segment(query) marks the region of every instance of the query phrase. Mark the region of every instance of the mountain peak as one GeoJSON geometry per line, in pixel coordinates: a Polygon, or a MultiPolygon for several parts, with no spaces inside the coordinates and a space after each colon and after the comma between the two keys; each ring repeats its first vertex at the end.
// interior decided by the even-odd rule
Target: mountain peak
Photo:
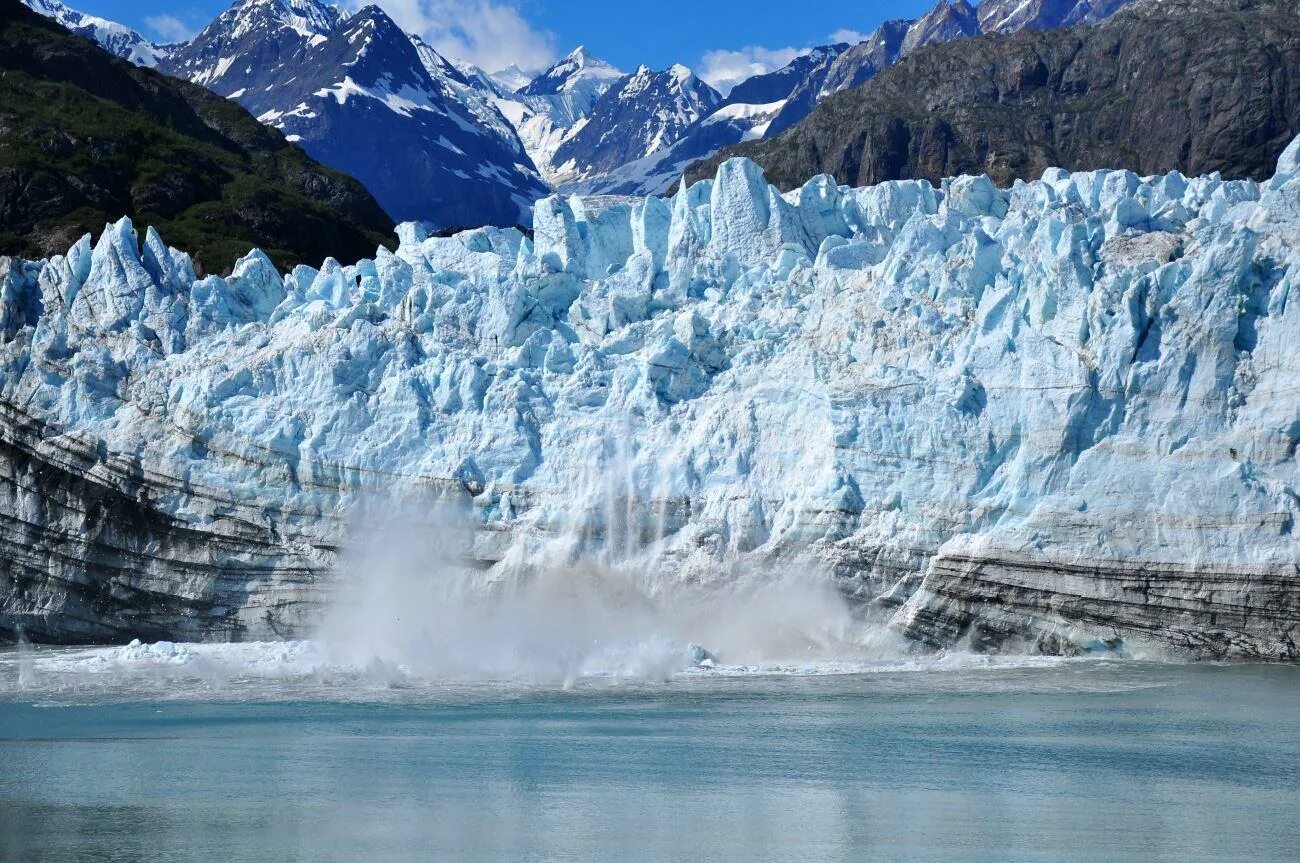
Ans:
{"type": "MultiPolygon", "coordinates": [[[[517,64],[512,64],[504,68],[484,75],[506,93],[515,93],[527,87],[532,82],[533,78],[522,70],[517,64]]],[[[464,66],[457,66],[464,72],[464,66]]]]}
{"type": "Polygon", "coordinates": [[[689,68],[681,64],[674,64],[665,71],[670,75],[680,84],[685,84],[695,77],[694,72],[689,68]]]}
{"type": "Polygon", "coordinates": [[[532,96],[549,96],[561,94],[574,88],[580,80],[612,81],[622,77],[623,73],[594,55],[583,44],[579,46],[517,92],[523,95],[532,96]]]}
{"type": "Polygon", "coordinates": [[[367,24],[386,31],[390,29],[402,35],[403,39],[409,39],[383,8],[376,4],[371,3],[361,8],[350,18],[346,19],[347,28],[348,32],[356,32],[367,24]]]}
{"type": "Polygon", "coordinates": [[[265,23],[287,27],[303,35],[325,35],[348,17],[340,7],[317,0],[237,0],[234,4],[214,22],[228,27],[236,38],[265,23]]]}
{"type": "Polygon", "coordinates": [[[929,45],[977,35],[981,32],[977,12],[966,0],[939,0],[934,8],[910,27],[902,45],[901,53],[905,55],[918,48],[929,45]]]}
{"type": "Polygon", "coordinates": [[[677,63],[658,73],[642,63],[634,74],[622,77],[597,101],[585,124],[556,150],[552,164],[566,166],[567,173],[562,182],[581,181],[658,152],[674,144],[693,123],[712,112],[723,101],[720,94],[683,65],[677,63]]]}

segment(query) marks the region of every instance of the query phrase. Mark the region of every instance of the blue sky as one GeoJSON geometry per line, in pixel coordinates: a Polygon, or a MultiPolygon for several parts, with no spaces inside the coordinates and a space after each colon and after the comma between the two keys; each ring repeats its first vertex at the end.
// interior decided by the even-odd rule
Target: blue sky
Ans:
{"type": "MultiPolygon", "coordinates": [[[[378,0],[406,29],[423,33],[439,49],[492,68],[516,59],[525,67],[536,67],[580,44],[628,71],[642,62],[658,68],[681,62],[716,79],[731,78],[785,62],[798,49],[826,43],[833,34],[869,33],[883,19],[918,16],[933,5],[934,0],[639,0],[630,3],[618,0],[378,0]]],[[[174,38],[203,26],[230,4],[228,0],[67,0],[69,6],[126,23],[154,38],[174,38]]],[[[365,0],[346,0],[345,5],[360,6],[365,0]]]]}

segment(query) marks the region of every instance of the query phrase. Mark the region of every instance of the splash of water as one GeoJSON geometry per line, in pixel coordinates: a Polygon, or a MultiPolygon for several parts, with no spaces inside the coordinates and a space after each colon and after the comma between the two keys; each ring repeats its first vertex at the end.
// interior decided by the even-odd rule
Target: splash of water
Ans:
{"type": "Polygon", "coordinates": [[[629,434],[596,439],[591,460],[580,474],[570,510],[540,516],[534,530],[520,529],[503,558],[491,567],[475,562],[473,510],[464,502],[374,501],[358,510],[353,542],[339,569],[337,591],[318,638],[331,662],[371,668],[376,674],[407,673],[434,680],[518,680],[567,684],[584,677],[663,679],[695,663],[691,645],[702,645],[717,662],[734,666],[869,658],[887,649],[880,631],[855,617],[824,571],[809,560],[791,560],[780,566],[733,563],[701,580],[672,572],[663,490],[646,463],[617,443],[635,438],[629,434]]]}
{"type": "Polygon", "coordinates": [[[18,672],[17,686],[20,691],[25,691],[35,688],[37,684],[37,679],[33,655],[33,649],[23,628],[19,625],[18,630],[17,650],[18,660],[17,664],[18,672]]]}

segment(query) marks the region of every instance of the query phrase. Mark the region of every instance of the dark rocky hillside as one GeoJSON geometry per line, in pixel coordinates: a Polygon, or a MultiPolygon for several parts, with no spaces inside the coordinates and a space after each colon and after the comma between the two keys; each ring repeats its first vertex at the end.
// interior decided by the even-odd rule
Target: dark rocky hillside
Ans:
{"type": "Polygon", "coordinates": [[[43,256],[66,251],[77,238],[125,215],[132,217],[141,231],[152,224],[169,244],[190,251],[203,271],[223,272],[254,246],[262,248],[280,267],[373,255],[377,245],[391,241],[392,222],[368,192],[352,178],[324,167],[236,105],[200,87],[133,66],[11,0],[0,0],[0,255],[43,256]]]}
{"type": "Polygon", "coordinates": [[[762,164],[770,181],[789,189],[820,173],[832,174],[843,184],[862,185],[903,178],[939,179],[957,174],[986,172],[1000,184],[1037,177],[1050,165],[1075,170],[1122,166],[1143,174],[1178,169],[1191,175],[1219,171],[1226,177],[1264,178],[1271,174],[1278,154],[1300,130],[1300,7],[1292,0],[1150,0],[1123,10],[1101,25],[978,37],[919,49],[858,88],[832,95],[799,124],[773,139],[736,146],[691,167],[689,180],[713,175],[718,164],[729,156],[744,155],[762,164]]]}

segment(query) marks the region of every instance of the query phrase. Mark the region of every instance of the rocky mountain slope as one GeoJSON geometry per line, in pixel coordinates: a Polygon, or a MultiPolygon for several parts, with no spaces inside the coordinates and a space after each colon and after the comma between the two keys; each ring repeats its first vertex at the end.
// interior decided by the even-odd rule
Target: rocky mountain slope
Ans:
{"type": "Polygon", "coordinates": [[[492,91],[496,105],[516,129],[530,156],[548,182],[557,184],[563,181],[554,160],[556,152],[587,118],[605,93],[626,75],[593,55],[583,45],[522,86],[512,90],[484,75],[476,76],[492,91]]]}
{"type": "Polygon", "coordinates": [[[34,256],[65,250],[82,235],[126,215],[162,231],[193,254],[198,269],[222,273],[254,246],[262,247],[280,267],[332,255],[364,256],[389,238],[392,224],[373,199],[356,181],[319,165],[238,107],[199,87],[139,69],[10,0],[0,6],[0,253],[34,256]]]}
{"type": "Polygon", "coordinates": [[[776,184],[789,189],[822,172],[855,184],[910,177],[933,179],[962,172],[988,172],[999,184],[1038,176],[1052,164],[1079,170],[1121,163],[1143,174],[1176,168],[1195,173],[1218,171],[1229,177],[1264,177],[1271,169],[1272,154],[1300,129],[1300,10],[1286,0],[1147,0],[1096,26],[1047,31],[1026,30],[1009,37],[994,35],[921,49],[859,88],[831,96],[801,124],[768,141],[742,145],[693,169],[692,177],[708,176],[728,154],[743,154],[760,162],[776,184]]]}
{"type": "Polygon", "coordinates": [[[568,135],[552,157],[553,170],[559,183],[576,183],[596,179],[629,163],[655,154],[673,145],[693,123],[714,111],[724,100],[719,93],[684,66],[676,65],[658,73],[645,66],[616,82],[601,96],[581,125],[568,135]]]}
{"type": "Polygon", "coordinates": [[[427,221],[436,227],[519,223],[547,190],[515,132],[486,100],[465,100],[466,82],[449,77],[455,70],[421,43],[418,47],[378,6],[368,6],[351,15],[316,0],[240,0],[194,39],[159,64],[159,70],[196,82],[241,103],[262,121],[277,127],[314,157],[359,179],[394,219],[427,221]]]}
{"type": "Polygon", "coordinates": [[[537,204],[532,240],[513,229],[482,229],[440,239],[403,225],[400,250],[349,266],[300,267],[282,276],[258,253],[242,259],[229,279],[194,280],[182,255],[124,221],[52,260],[6,264],[0,296],[0,630],[56,641],[144,638],[265,638],[305,633],[327,597],[340,543],[363,542],[368,528],[353,518],[374,496],[418,517],[456,505],[483,579],[499,586],[547,567],[573,597],[608,589],[632,603],[685,591],[735,590],[751,575],[786,568],[819,575],[917,643],[1070,653],[1104,644],[1193,655],[1297,659],[1300,621],[1300,409],[1295,348],[1300,335],[1300,139],[1264,183],[1171,173],[1144,179],[1129,171],[1049,172],[1004,191],[984,177],[893,182],[854,190],[820,178],[783,197],[744,159],[726,162],[715,176],[665,199],[549,198],[537,204]]]}
{"type": "Polygon", "coordinates": [[[862,84],[910,53],[927,46],[964,40],[981,33],[1047,29],[1076,23],[1091,24],[1108,17],[1131,0],[987,0],[976,9],[964,0],[939,0],[927,14],[916,20],[889,20],[880,25],[867,39],[856,45],[823,46],[801,56],[780,70],[745,81],[725,101],[682,133],[674,146],[615,168],[577,187],[586,191],[617,194],[661,194],[672,187],[692,163],[739,143],[768,139],[799,123],[830,95],[862,84]]]}

